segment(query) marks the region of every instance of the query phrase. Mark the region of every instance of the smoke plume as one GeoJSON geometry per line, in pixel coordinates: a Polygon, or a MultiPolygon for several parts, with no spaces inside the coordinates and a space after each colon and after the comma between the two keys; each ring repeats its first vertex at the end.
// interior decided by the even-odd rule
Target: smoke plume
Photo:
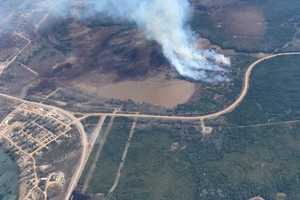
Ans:
{"type": "Polygon", "coordinates": [[[211,50],[201,50],[196,48],[196,40],[195,36],[192,32],[187,23],[192,13],[192,9],[190,3],[186,0],[125,0],[92,0],[90,2],[92,7],[113,17],[122,18],[135,22],[145,33],[148,38],[157,41],[161,46],[165,55],[171,63],[181,75],[195,80],[212,81],[220,81],[225,80],[224,73],[224,69],[220,66],[225,65],[230,65],[230,60],[222,55],[218,54],[211,50]],[[212,72],[216,72],[213,77],[208,75],[212,72]]]}
{"type": "MultiPolygon", "coordinates": [[[[196,36],[191,30],[188,23],[193,11],[191,6],[188,0],[84,0],[86,1],[81,1],[87,9],[85,9],[84,15],[89,15],[97,13],[102,13],[118,20],[119,19],[130,21],[136,23],[139,28],[144,31],[146,37],[150,40],[154,40],[161,45],[164,55],[182,76],[196,80],[200,80],[208,82],[218,81],[222,81],[226,80],[225,71],[223,67],[230,64],[230,60],[222,55],[210,50],[198,49],[196,43],[196,36]]],[[[61,13],[65,13],[75,0],[45,0],[38,3],[39,7],[53,10],[56,14],[61,13]]]]}

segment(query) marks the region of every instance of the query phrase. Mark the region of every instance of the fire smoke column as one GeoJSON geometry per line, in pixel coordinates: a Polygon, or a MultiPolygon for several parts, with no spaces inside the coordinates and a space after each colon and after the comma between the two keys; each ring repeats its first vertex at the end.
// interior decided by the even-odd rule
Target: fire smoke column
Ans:
{"type": "MultiPolygon", "coordinates": [[[[196,37],[189,27],[188,22],[193,12],[192,6],[190,5],[189,0],[44,0],[37,2],[25,1],[18,7],[23,8],[31,8],[32,11],[37,10],[46,12],[56,16],[64,16],[70,14],[70,9],[76,1],[80,2],[85,8],[82,14],[88,16],[98,13],[102,13],[110,16],[118,20],[125,20],[133,22],[143,31],[148,39],[157,41],[161,45],[164,55],[182,76],[197,80],[209,82],[222,81],[227,80],[224,66],[230,65],[230,60],[222,55],[210,50],[198,49],[196,43],[196,37]]],[[[2,7],[6,5],[0,2],[0,12],[2,7]]],[[[2,21],[0,19],[0,25],[4,26],[2,21]]]]}
{"type": "Polygon", "coordinates": [[[187,23],[192,13],[192,9],[188,0],[91,0],[94,9],[107,14],[113,17],[134,21],[145,33],[148,39],[157,41],[162,46],[163,52],[170,62],[182,76],[196,80],[200,80],[208,82],[222,81],[226,80],[225,71],[221,66],[230,65],[230,60],[222,55],[210,50],[202,50],[196,48],[196,41],[195,34],[193,34],[187,23]]]}
{"type": "Polygon", "coordinates": [[[142,3],[140,6],[131,16],[145,32],[149,38],[157,41],[162,47],[164,54],[169,60],[179,73],[183,76],[197,80],[201,80],[209,82],[222,81],[226,80],[224,69],[219,66],[224,65],[230,65],[230,60],[222,55],[210,50],[203,50],[197,49],[194,45],[196,42],[195,36],[187,25],[187,21],[189,20],[192,10],[188,1],[184,0],[153,0],[142,3]],[[208,74],[214,74],[209,77],[208,74]]]}

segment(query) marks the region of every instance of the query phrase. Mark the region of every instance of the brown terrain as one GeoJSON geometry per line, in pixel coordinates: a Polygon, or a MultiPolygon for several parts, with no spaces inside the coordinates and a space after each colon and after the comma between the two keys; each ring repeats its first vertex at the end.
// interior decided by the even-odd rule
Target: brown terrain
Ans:
{"type": "MultiPolygon", "coordinates": [[[[169,79],[163,75],[154,76],[141,80],[128,80],[116,82],[110,81],[101,84],[101,81],[93,80],[96,79],[101,80],[101,74],[99,77],[95,74],[92,79],[85,77],[72,81],[71,85],[78,90],[90,93],[103,98],[111,98],[123,100],[132,100],[139,103],[147,103],[164,107],[171,108],[175,107],[179,104],[185,103],[191,98],[195,91],[195,84],[184,80],[174,79],[169,79]]],[[[102,75],[103,79],[108,79],[104,78],[102,75]]]]}
{"type": "Polygon", "coordinates": [[[26,43],[26,40],[25,40],[17,35],[13,33],[1,33],[1,29],[0,31],[0,63],[4,62],[8,59],[9,59],[15,55],[18,49],[18,48],[22,48],[26,43]]]}
{"type": "MultiPolygon", "coordinates": [[[[158,45],[151,41],[147,41],[142,32],[132,25],[128,24],[122,25],[116,25],[112,24],[106,25],[96,25],[91,22],[76,22],[72,21],[65,24],[54,24],[50,30],[45,31],[44,35],[47,39],[49,44],[52,44],[48,48],[54,52],[47,56],[54,57],[55,62],[53,61],[48,64],[47,70],[42,73],[46,76],[54,76],[65,79],[73,79],[84,73],[88,73],[92,70],[98,70],[102,73],[116,73],[120,79],[128,79],[145,76],[151,71],[158,69],[162,70],[168,63],[162,54],[158,45]]],[[[41,55],[40,58],[43,63],[45,56],[41,55]]],[[[33,63],[38,71],[40,67],[33,63]]],[[[45,54],[41,52],[37,54],[45,54]]]]}
{"type": "MultiPolygon", "coordinates": [[[[176,105],[187,103],[192,97],[201,96],[195,88],[200,85],[180,78],[173,68],[164,57],[158,44],[153,41],[148,41],[142,31],[132,24],[124,22],[118,23],[102,16],[95,16],[81,21],[73,19],[56,20],[44,18],[38,25],[38,31],[28,36],[32,42],[19,58],[19,62],[32,69],[34,73],[38,74],[39,82],[52,86],[56,84],[92,94],[100,99],[107,98],[107,99],[132,100],[139,103],[147,103],[173,109],[176,105]]],[[[247,43],[253,43],[252,38],[257,41],[264,33],[264,17],[260,10],[253,7],[240,7],[237,12],[231,12],[231,8],[223,1],[217,1],[213,3],[203,0],[193,0],[195,7],[203,5],[207,7],[215,7],[219,14],[212,14],[216,22],[226,27],[228,34],[240,37],[250,37],[247,43]]],[[[202,39],[198,42],[200,48],[212,48],[220,50],[220,48],[212,44],[208,40],[202,39]]],[[[47,87],[45,84],[37,87],[39,92],[47,87]]],[[[32,72],[30,76],[36,76],[32,72]]],[[[232,0],[231,4],[236,1],[232,0]]]]}
{"type": "Polygon", "coordinates": [[[236,42],[240,44],[242,48],[252,47],[263,40],[266,28],[266,24],[265,19],[263,12],[259,8],[252,6],[241,5],[237,5],[232,7],[233,6],[223,8],[219,10],[215,13],[213,18],[219,25],[223,27],[227,34],[231,36],[236,42]]]}
{"type": "Polygon", "coordinates": [[[29,61],[28,65],[46,80],[55,81],[62,85],[66,85],[71,88],[94,95],[101,98],[125,100],[132,100],[139,103],[146,103],[160,106],[168,108],[172,108],[179,104],[186,103],[195,92],[195,84],[188,81],[178,79],[177,75],[162,54],[159,46],[152,41],[148,41],[142,32],[135,27],[129,24],[121,25],[115,24],[105,25],[96,25],[91,22],[76,22],[71,20],[64,26],[61,24],[53,24],[51,30],[44,29],[43,35],[47,41],[47,46],[42,48],[35,53],[35,59],[29,61]]]}

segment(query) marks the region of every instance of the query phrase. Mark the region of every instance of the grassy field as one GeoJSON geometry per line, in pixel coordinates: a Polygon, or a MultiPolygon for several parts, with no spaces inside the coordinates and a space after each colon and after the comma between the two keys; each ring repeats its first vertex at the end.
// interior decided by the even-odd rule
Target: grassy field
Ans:
{"type": "MultiPolygon", "coordinates": [[[[121,157],[124,150],[125,145],[127,141],[132,121],[128,119],[122,118],[116,118],[114,122],[113,126],[100,155],[100,157],[96,164],[96,170],[91,181],[87,191],[89,193],[95,194],[96,193],[107,193],[110,188],[113,184],[118,167],[121,160],[121,157]]],[[[81,179],[81,184],[83,183],[86,173],[94,159],[96,152],[100,144],[96,144],[94,150],[91,155],[89,160],[84,174],[81,179]]],[[[105,129],[104,127],[102,134],[104,133],[105,129]]]]}
{"type": "Polygon", "coordinates": [[[7,200],[13,200],[17,198],[18,192],[18,178],[19,172],[15,162],[11,159],[7,153],[1,148],[0,153],[0,199],[7,200]]]}
{"type": "MultiPolygon", "coordinates": [[[[193,176],[193,169],[184,150],[185,146],[174,144],[178,141],[180,141],[178,133],[174,133],[175,129],[163,128],[159,126],[155,126],[150,128],[137,128],[133,137],[124,168],[122,174],[119,185],[112,197],[125,200],[128,199],[133,200],[138,199],[151,200],[162,199],[171,200],[194,199],[196,192],[196,182],[193,176]]],[[[123,118],[116,118],[110,134],[103,149],[100,157],[97,163],[97,167],[87,191],[90,194],[102,193],[106,194],[112,185],[116,174],[117,168],[120,164],[121,158],[132,122],[131,120],[123,118]]],[[[86,169],[80,181],[80,186],[84,182],[87,172],[93,161],[99,144],[96,144],[88,162],[86,169]]],[[[106,125],[102,131],[102,135],[107,126],[107,122],[106,125]]]]}
{"type": "Polygon", "coordinates": [[[157,127],[153,127],[151,128],[141,129],[136,131],[135,136],[131,144],[131,145],[122,177],[118,188],[114,195],[116,199],[129,200],[159,200],[157,199],[170,200],[195,199],[196,183],[193,176],[193,169],[183,149],[183,146],[180,146],[175,150],[170,147],[177,141],[172,134],[173,130],[157,127]]]}
{"type": "Polygon", "coordinates": [[[217,11],[213,9],[211,10],[204,9],[195,11],[192,21],[192,26],[200,35],[225,48],[232,48],[237,50],[246,52],[269,51],[274,51],[275,49],[279,49],[287,42],[291,40],[296,32],[295,24],[299,24],[300,12],[299,14],[300,6],[300,2],[297,0],[284,0],[286,1],[270,0],[263,1],[255,0],[247,0],[228,6],[232,8],[232,12],[236,12],[245,8],[252,8],[262,12],[264,19],[265,29],[262,40],[255,41],[251,44],[248,44],[248,40],[251,39],[251,35],[242,35],[242,38],[235,38],[233,34],[229,32],[225,26],[221,27],[217,25],[222,22],[222,20],[225,16],[219,20],[214,19],[211,13],[217,13],[221,15],[224,13],[224,10],[217,11]],[[243,43],[247,44],[249,45],[243,45],[243,43]]]}

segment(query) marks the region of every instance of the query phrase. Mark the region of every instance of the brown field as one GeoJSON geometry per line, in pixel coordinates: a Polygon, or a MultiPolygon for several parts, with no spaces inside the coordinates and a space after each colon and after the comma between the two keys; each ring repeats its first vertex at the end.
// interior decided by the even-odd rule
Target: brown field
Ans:
{"type": "Polygon", "coordinates": [[[26,90],[27,86],[29,87],[31,82],[35,80],[36,76],[31,72],[24,68],[21,64],[17,63],[12,63],[9,68],[6,68],[0,78],[0,91],[14,95],[18,95],[16,96],[22,95],[23,89],[26,90]]]}
{"type": "Polygon", "coordinates": [[[84,91],[102,98],[114,99],[127,100],[132,100],[139,103],[147,103],[164,107],[168,108],[172,108],[179,104],[185,103],[191,98],[194,93],[196,88],[194,84],[190,82],[182,80],[174,79],[167,79],[164,75],[160,75],[155,77],[147,78],[144,80],[128,80],[116,82],[112,81],[114,76],[105,75],[107,81],[103,80],[104,76],[95,74],[95,76],[91,78],[87,79],[82,78],[82,79],[73,80],[70,85],[74,88],[78,90],[84,91]],[[111,81],[107,80],[108,76],[111,81]]]}
{"type": "Polygon", "coordinates": [[[257,7],[241,5],[237,5],[237,6],[221,9],[216,13],[214,17],[218,24],[222,26],[227,34],[231,36],[238,43],[243,47],[251,47],[262,41],[266,30],[266,26],[265,17],[262,11],[257,7]]]}
{"type": "Polygon", "coordinates": [[[0,62],[4,62],[11,58],[22,48],[26,45],[27,41],[22,38],[21,38],[15,34],[11,33],[0,33],[0,62]]]}
{"type": "Polygon", "coordinates": [[[263,13],[260,9],[253,7],[245,7],[240,9],[239,9],[235,12],[234,13],[232,9],[228,9],[226,14],[225,15],[225,26],[228,26],[228,28],[233,34],[240,35],[257,36],[261,36],[264,34],[265,30],[265,19],[263,13]]]}

